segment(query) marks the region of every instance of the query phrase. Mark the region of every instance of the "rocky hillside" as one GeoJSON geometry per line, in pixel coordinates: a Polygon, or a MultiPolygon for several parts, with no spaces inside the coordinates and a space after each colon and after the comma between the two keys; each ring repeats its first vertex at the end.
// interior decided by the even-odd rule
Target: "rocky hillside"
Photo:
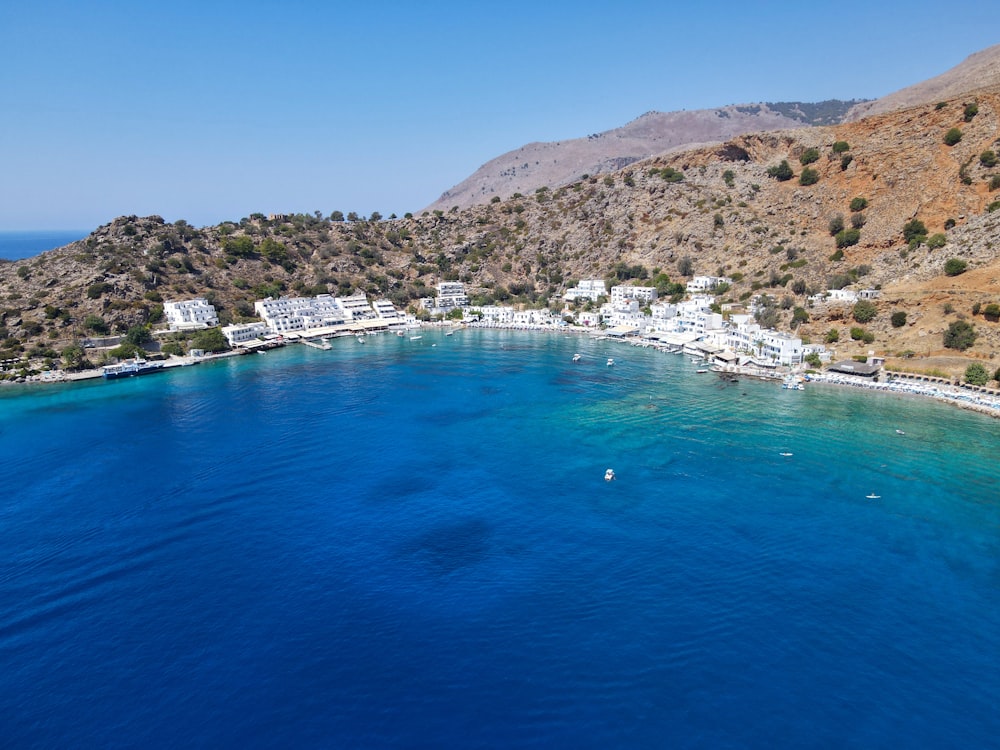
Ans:
{"type": "Polygon", "coordinates": [[[0,359],[31,357],[35,368],[83,337],[159,321],[162,301],[203,295],[214,301],[226,323],[252,317],[252,301],[267,295],[366,292],[409,306],[442,279],[463,279],[475,300],[539,305],[558,298],[574,279],[596,277],[658,285],[665,291],[696,274],[726,275],[735,279],[722,301],[739,302],[764,292],[772,302],[766,322],[821,342],[835,329],[837,357],[875,351],[903,359],[910,369],[962,371],[968,358],[984,359],[991,374],[1000,363],[1000,326],[988,305],[1000,305],[1000,166],[1000,87],[840,125],[741,135],[721,143],[637,161],[619,170],[464,209],[382,221],[333,222],[321,216],[301,214],[271,221],[260,215],[201,229],[152,217],[122,217],[96,230],[88,239],[28,260],[0,263],[0,359]],[[808,296],[827,287],[881,288],[874,319],[859,325],[848,308],[810,304],[808,296]],[[978,337],[965,352],[943,347],[944,329],[960,320],[972,324],[978,337]],[[870,342],[851,340],[851,328],[863,328],[870,342]],[[893,326],[893,313],[905,313],[905,322],[893,326]]]}
{"type": "Polygon", "coordinates": [[[933,103],[957,97],[1000,82],[1000,45],[995,45],[970,56],[960,64],[938,76],[905,88],[873,101],[861,102],[853,106],[846,115],[845,120],[857,120],[875,114],[883,113],[927,103],[933,103]]]}
{"type": "Polygon", "coordinates": [[[447,210],[486,203],[496,196],[505,198],[517,192],[530,193],[543,186],[553,188],[589,176],[618,171],[630,164],[655,155],[700,144],[719,142],[746,133],[770,130],[799,128],[840,122],[848,109],[857,102],[827,101],[816,104],[793,102],[735,105],[715,109],[673,112],[649,112],[622,127],[580,138],[556,142],[532,143],[502,155],[486,163],[467,179],[448,190],[426,210],[447,210]]]}

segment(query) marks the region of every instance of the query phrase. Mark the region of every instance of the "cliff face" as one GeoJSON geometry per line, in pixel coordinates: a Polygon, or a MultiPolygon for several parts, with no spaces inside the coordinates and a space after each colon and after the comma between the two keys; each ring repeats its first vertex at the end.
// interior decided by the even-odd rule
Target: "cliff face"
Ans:
{"type": "MultiPolygon", "coordinates": [[[[764,292],[777,302],[773,317],[779,327],[790,328],[794,308],[802,307],[810,317],[797,332],[820,342],[831,328],[839,330],[838,357],[875,350],[890,356],[906,352],[929,359],[957,353],[943,348],[942,331],[961,317],[974,324],[980,337],[965,356],[989,359],[1000,350],[1000,325],[971,311],[1000,301],[1000,203],[1000,171],[983,152],[1000,150],[1000,86],[975,92],[976,115],[967,117],[968,95],[838,125],[742,135],[721,143],[636,161],[619,170],[505,200],[403,220],[338,222],[303,214],[271,222],[261,216],[201,229],[152,217],[120,217],[85,240],[25,261],[0,264],[0,359],[50,356],[92,331],[96,318],[115,331],[156,319],[161,301],[208,295],[227,322],[252,316],[252,300],[269,295],[366,292],[408,305],[441,279],[463,279],[476,299],[536,304],[559,295],[575,279],[601,276],[647,284],[660,273],[682,283],[693,274],[728,275],[736,281],[722,299],[736,302],[764,292]],[[876,337],[871,344],[850,342],[850,310],[809,306],[808,294],[843,284],[882,289],[875,320],[863,326],[876,337]],[[860,226],[858,242],[838,250],[829,225],[839,214],[846,228],[860,226]],[[913,218],[923,222],[932,241],[907,243],[902,230],[913,218]],[[786,159],[796,175],[783,183],[767,172],[786,159]],[[963,259],[970,270],[956,277],[943,274],[946,260],[963,259]],[[815,184],[799,184],[804,165],[814,155],[815,184]],[[948,147],[944,136],[951,127],[961,130],[961,141],[948,147]],[[893,312],[906,312],[906,324],[897,328],[889,323],[893,312]],[[851,212],[854,198],[865,199],[865,209],[851,212]]],[[[959,361],[928,359],[929,367],[959,367],[959,361]]]]}

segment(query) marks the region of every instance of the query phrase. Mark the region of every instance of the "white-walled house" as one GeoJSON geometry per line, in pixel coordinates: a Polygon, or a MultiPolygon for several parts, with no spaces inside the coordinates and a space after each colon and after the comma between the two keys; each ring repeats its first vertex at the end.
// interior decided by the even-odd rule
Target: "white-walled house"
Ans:
{"type": "Polygon", "coordinates": [[[596,302],[599,297],[607,294],[606,282],[602,279],[589,279],[579,281],[576,287],[567,290],[563,296],[564,300],[569,301],[575,301],[579,299],[588,299],[596,302]]]}
{"type": "Polygon", "coordinates": [[[695,276],[687,283],[686,288],[689,293],[707,292],[712,290],[724,283],[731,284],[731,279],[727,277],[701,276],[695,276]]]}
{"type": "Polygon", "coordinates": [[[770,360],[783,365],[789,366],[801,363],[804,353],[801,339],[789,334],[768,329],[763,329],[755,322],[743,321],[730,328],[728,338],[728,345],[732,350],[751,353],[763,359],[770,360]]]}
{"type": "Polygon", "coordinates": [[[628,300],[635,300],[639,302],[649,304],[657,299],[657,292],[655,287],[644,287],[625,285],[617,285],[611,287],[611,304],[615,305],[628,300]]]}
{"type": "Polygon", "coordinates": [[[253,322],[251,323],[229,325],[221,328],[222,332],[230,346],[234,347],[262,337],[268,333],[268,328],[266,324],[262,322],[253,322]]]}
{"type": "Polygon", "coordinates": [[[218,326],[219,320],[215,308],[205,298],[196,298],[189,300],[165,302],[163,306],[166,319],[171,331],[178,331],[200,329],[218,326]]]}

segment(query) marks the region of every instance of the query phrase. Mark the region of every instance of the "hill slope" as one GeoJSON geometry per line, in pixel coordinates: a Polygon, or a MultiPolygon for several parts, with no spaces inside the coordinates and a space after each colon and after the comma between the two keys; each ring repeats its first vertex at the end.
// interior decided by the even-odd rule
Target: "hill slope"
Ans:
{"type": "Polygon", "coordinates": [[[517,193],[533,193],[539,186],[554,187],[574,181],[585,175],[593,175],[616,171],[630,164],[654,155],[699,144],[723,141],[740,134],[768,130],[787,129],[839,122],[852,102],[829,101],[816,104],[790,102],[765,104],[735,105],[715,109],[674,112],[649,112],[622,127],[581,138],[563,141],[528,144],[489,161],[464,181],[444,192],[441,197],[425,210],[447,210],[485,203],[495,196],[508,197],[517,193]]]}
{"type": "Polygon", "coordinates": [[[921,104],[931,103],[963,96],[982,87],[988,87],[1000,83],[1000,45],[996,45],[971,55],[955,67],[938,76],[905,88],[873,101],[861,102],[853,106],[844,119],[848,121],[858,120],[868,116],[892,111],[921,104]]]}

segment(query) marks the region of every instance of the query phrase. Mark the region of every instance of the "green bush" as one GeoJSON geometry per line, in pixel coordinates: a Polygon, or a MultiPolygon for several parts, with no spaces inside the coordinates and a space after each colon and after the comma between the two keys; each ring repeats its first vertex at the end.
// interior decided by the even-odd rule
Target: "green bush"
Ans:
{"type": "Polygon", "coordinates": [[[819,181],[819,173],[816,169],[808,168],[803,169],[800,175],[799,184],[803,186],[809,186],[815,184],[819,181]]]}
{"type": "Polygon", "coordinates": [[[830,329],[825,336],[825,343],[835,343],[839,341],[839,333],[838,329],[830,329]]]}
{"type": "Polygon", "coordinates": [[[850,330],[850,336],[852,340],[863,340],[865,332],[863,328],[859,327],[852,327],[850,330]]]}
{"type": "Polygon", "coordinates": [[[944,143],[949,146],[953,146],[960,142],[962,138],[962,132],[957,128],[951,128],[946,133],[943,139],[944,143]]]}
{"type": "Polygon", "coordinates": [[[820,156],[818,149],[814,148],[808,148],[800,155],[800,163],[804,166],[811,164],[819,160],[820,156]]]}
{"type": "Polygon", "coordinates": [[[902,311],[896,311],[892,313],[890,320],[892,327],[897,328],[903,327],[906,323],[907,319],[906,313],[902,311]]]}
{"type": "Polygon", "coordinates": [[[98,299],[104,294],[113,290],[113,285],[106,282],[98,282],[89,286],[86,293],[88,298],[93,299],[98,299]]]}
{"type": "Polygon", "coordinates": [[[841,159],[840,164],[841,171],[845,171],[853,161],[853,156],[850,154],[844,154],[841,159]]]}
{"type": "Polygon", "coordinates": [[[987,206],[987,212],[991,213],[996,210],[1000,209],[1000,200],[994,201],[987,206]]]}
{"type": "Polygon", "coordinates": [[[838,249],[829,257],[830,262],[839,262],[844,258],[844,254],[842,249],[838,249]]]}
{"type": "Polygon", "coordinates": [[[845,228],[844,219],[843,214],[836,214],[828,221],[828,230],[831,236],[834,236],[840,232],[845,228]]]}
{"type": "Polygon", "coordinates": [[[864,226],[866,222],[866,218],[862,212],[855,212],[851,214],[851,224],[852,228],[859,230],[864,226]]]}
{"type": "Polygon", "coordinates": [[[834,237],[838,248],[843,248],[857,245],[860,239],[860,230],[853,228],[851,229],[843,230],[834,237]]]}
{"type": "Polygon", "coordinates": [[[979,159],[982,166],[988,168],[994,167],[998,162],[998,160],[995,152],[991,150],[986,150],[980,155],[979,159]]]}
{"type": "Polygon", "coordinates": [[[967,262],[958,258],[949,258],[944,265],[944,271],[947,276],[956,276],[964,273],[967,269],[967,262]]]}
{"type": "Polygon", "coordinates": [[[854,212],[861,211],[868,207],[868,202],[866,198],[858,196],[852,199],[849,207],[850,211],[854,212]]]}
{"type": "Polygon", "coordinates": [[[794,174],[787,160],[783,160],[777,165],[772,167],[767,170],[768,175],[775,178],[779,181],[786,181],[791,179],[794,175],[794,174]]]}
{"type": "Polygon", "coordinates": [[[867,300],[860,300],[854,304],[852,311],[852,316],[856,322],[863,323],[868,323],[876,317],[877,309],[871,301],[867,300]]]}
{"type": "Polygon", "coordinates": [[[975,362],[968,365],[965,371],[964,380],[971,385],[980,386],[984,386],[990,379],[990,375],[984,366],[980,362],[975,362]]]}
{"type": "Polygon", "coordinates": [[[983,312],[983,317],[992,322],[996,322],[1000,321],[1000,305],[991,302],[984,307],[983,312]]]}
{"type": "Polygon", "coordinates": [[[964,320],[958,320],[951,323],[943,335],[943,345],[947,348],[963,351],[971,347],[974,343],[977,337],[976,333],[973,326],[964,320]]]}
{"type": "Polygon", "coordinates": [[[937,233],[932,235],[928,238],[926,243],[928,248],[934,250],[945,246],[947,242],[946,234],[941,233],[937,233]]]}
{"type": "Polygon", "coordinates": [[[845,141],[838,141],[833,143],[832,148],[833,152],[839,154],[846,152],[850,149],[849,144],[845,141]]]}
{"type": "Polygon", "coordinates": [[[84,328],[90,330],[99,335],[106,335],[109,331],[109,327],[103,318],[94,314],[88,314],[83,322],[84,328]]]}
{"type": "Polygon", "coordinates": [[[973,102],[965,106],[963,113],[964,121],[968,123],[978,114],[978,107],[977,103],[973,102]]]}
{"type": "Polygon", "coordinates": [[[903,232],[904,240],[909,243],[915,241],[922,242],[926,240],[927,233],[927,229],[923,222],[918,219],[913,219],[903,226],[903,232]]]}

